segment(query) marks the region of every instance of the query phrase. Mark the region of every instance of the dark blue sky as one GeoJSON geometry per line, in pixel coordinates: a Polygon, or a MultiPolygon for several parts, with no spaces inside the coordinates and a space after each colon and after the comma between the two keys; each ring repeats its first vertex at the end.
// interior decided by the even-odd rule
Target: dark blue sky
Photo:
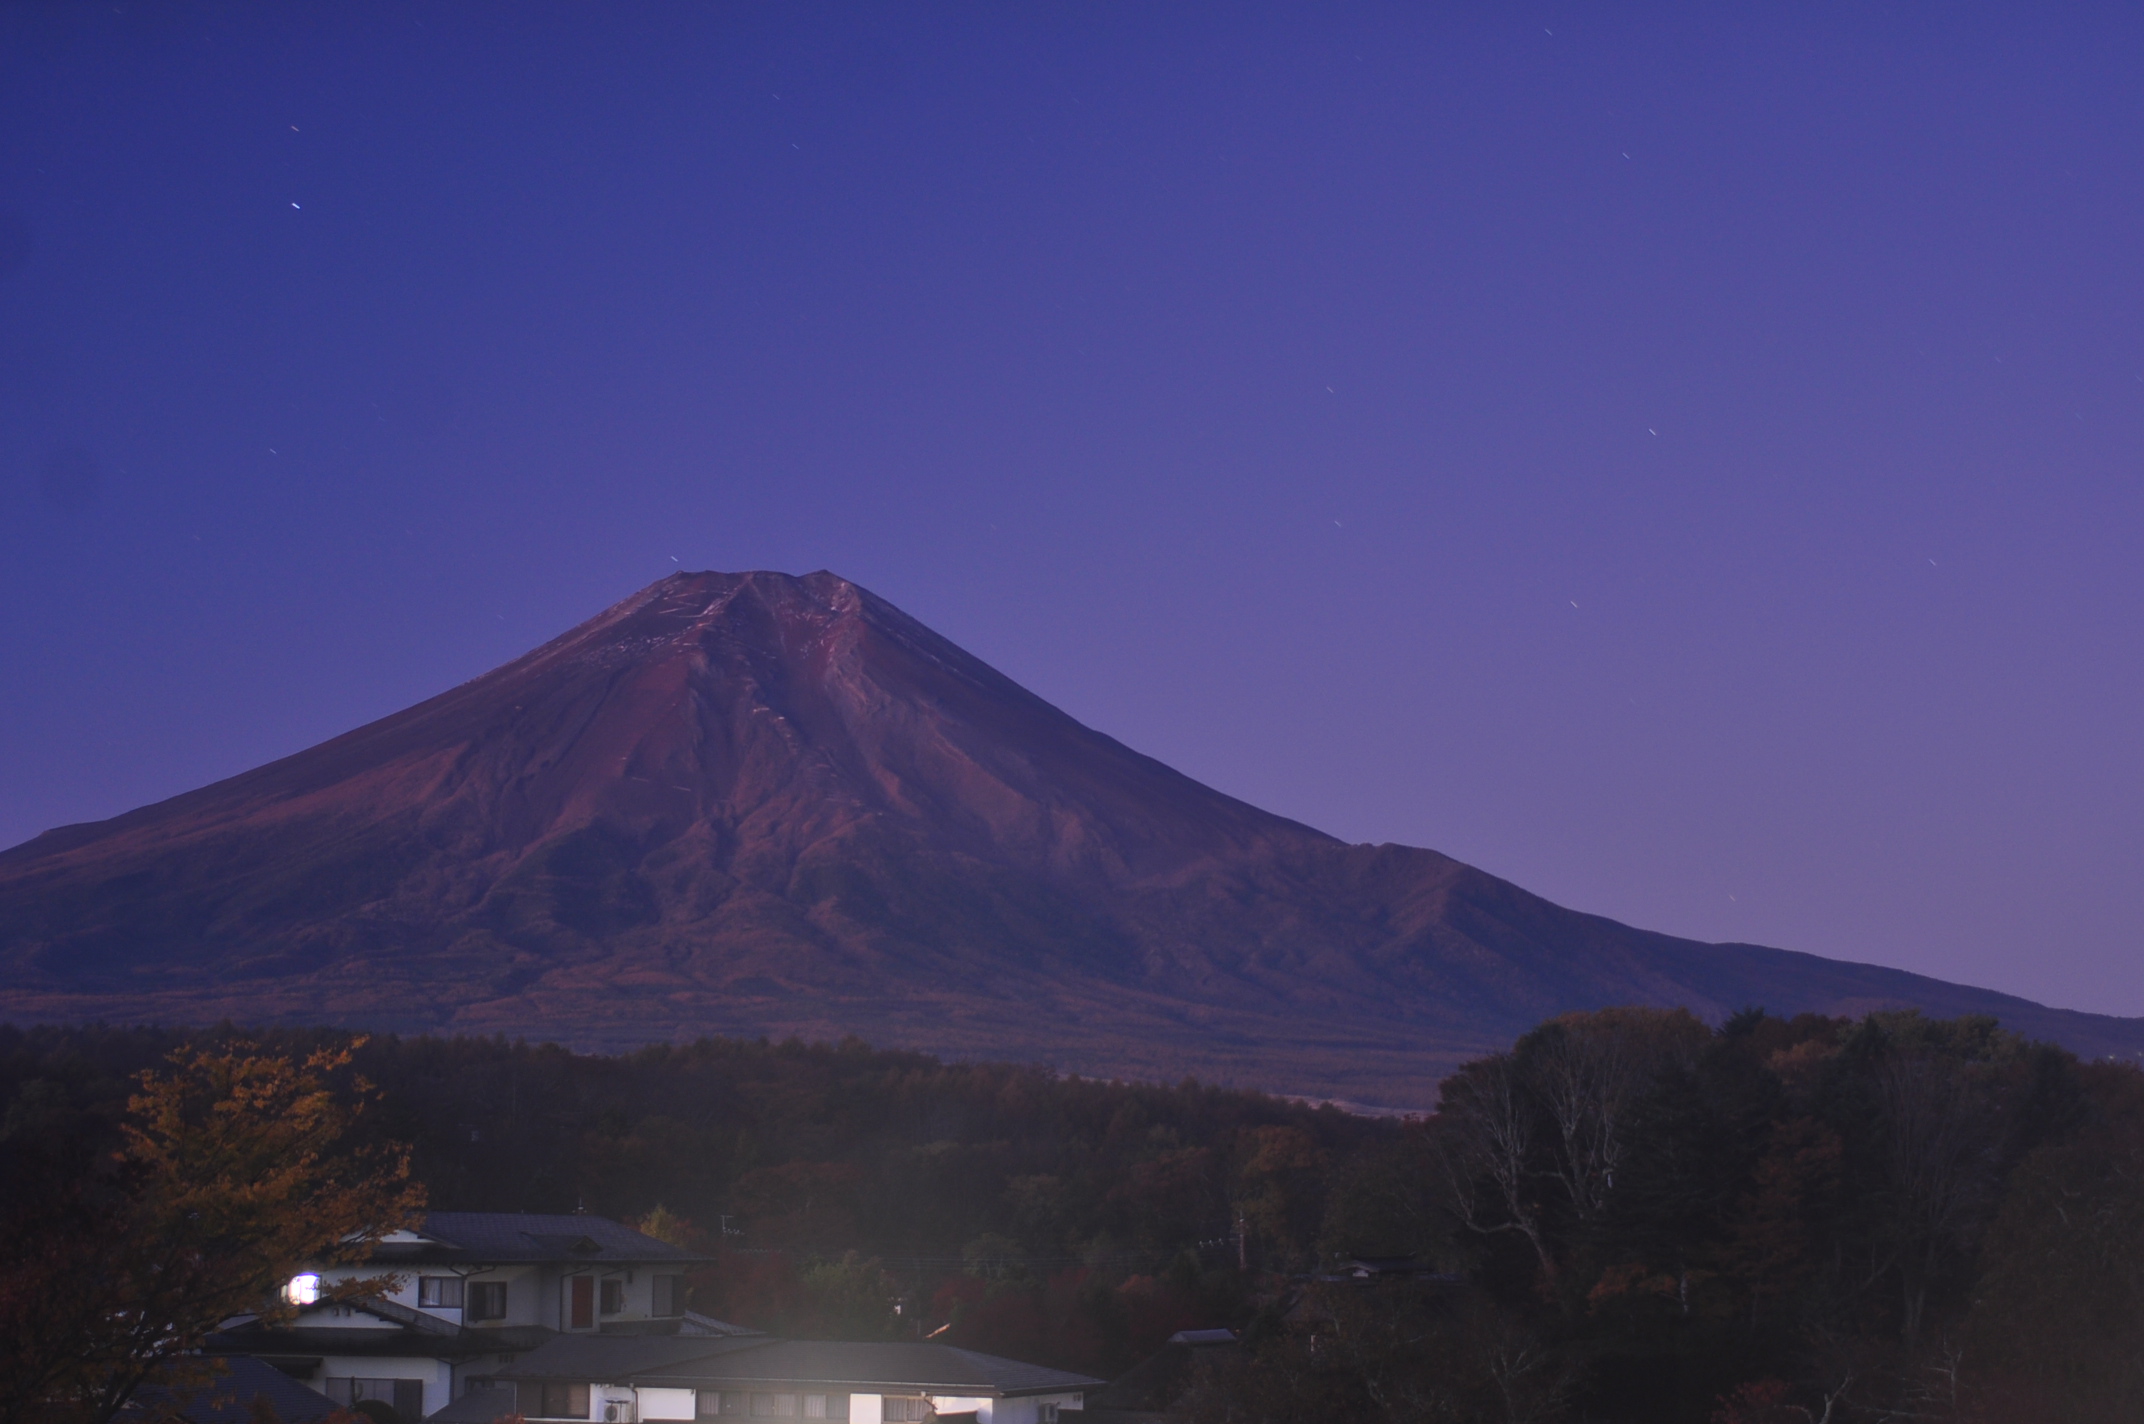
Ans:
{"type": "Polygon", "coordinates": [[[165,796],[299,748],[480,673],[674,568],[829,568],[865,583],[1088,722],[1223,789],[1349,838],[1434,845],[1563,902],[1662,930],[1890,963],[2075,1007],[2144,1015],[2144,467],[2144,12],[2133,6],[1245,6],[187,5],[0,6],[0,844],[165,796]]]}

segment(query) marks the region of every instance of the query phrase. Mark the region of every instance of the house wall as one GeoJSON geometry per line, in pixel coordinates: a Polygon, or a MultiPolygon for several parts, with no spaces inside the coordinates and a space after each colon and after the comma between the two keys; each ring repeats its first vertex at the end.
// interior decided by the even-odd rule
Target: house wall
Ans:
{"type": "Polygon", "coordinates": [[[422,1381],[424,1388],[424,1412],[428,1415],[447,1404],[453,1396],[453,1368],[444,1361],[422,1357],[336,1356],[324,1356],[321,1366],[307,1383],[327,1393],[327,1380],[340,1378],[415,1379],[422,1381]]]}
{"type": "MultiPolygon", "coordinates": [[[[590,1420],[602,1421],[606,1400],[634,1403],[640,1421],[693,1421],[698,1415],[695,1389],[634,1387],[598,1383],[590,1385],[590,1420]]],[[[975,1411],[979,1424],[1037,1424],[1044,1404],[1053,1404],[1066,1414],[1082,1409],[1083,1397],[1078,1391],[1036,1397],[1005,1399],[986,1397],[930,1396],[939,1414],[975,1411]]],[[[883,1394],[874,1393],[850,1393],[848,1424],[882,1424],[883,1394]]],[[[797,1382],[780,1386],[786,1392],[840,1394],[840,1387],[797,1382]]]]}
{"type": "Polygon", "coordinates": [[[463,1360],[452,1366],[453,1377],[452,1392],[456,1399],[469,1391],[471,1379],[491,1376],[512,1363],[517,1356],[513,1354],[501,1354],[492,1356],[482,1356],[463,1360]]]}
{"type": "Polygon", "coordinates": [[[295,1323],[309,1329],[323,1329],[346,1330],[355,1334],[370,1332],[383,1336],[392,1333],[395,1327],[376,1316],[345,1305],[326,1305],[302,1308],[297,1314],[295,1323]]]}
{"type": "Polygon", "coordinates": [[[538,1323],[563,1331],[569,1329],[571,1279],[584,1276],[595,1280],[597,1323],[654,1318],[655,1277],[661,1274],[683,1276],[683,1267],[633,1266],[550,1267],[543,1288],[546,1297],[538,1323]],[[601,1310],[603,1282],[617,1282],[622,1288],[621,1310],[606,1313],[601,1310]]]}
{"type": "MultiPolygon", "coordinates": [[[[384,1273],[378,1264],[362,1264],[305,1267],[321,1277],[323,1290],[348,1280],[392,1273],[397,1287],[383,1298],[451,1323],[485,1327],[531,1325],[564,1331],[570,1327],[570,1279],[586,1275],[595,1282],[597,1323],[654,1318],[656,1276],[683,1276],[682,1266],[579,1265],[542,1263],[450,1267],[443,1265],[410,1265],[384,1273]],[[507,1285],[507,1313],[503,1319],[468,1320],[465,1308],[421,1306],[421,1276],[458,1276],[463,1279],[465,1295],[470,1283],[504,1281],[507,1285]],[[622,1288],[621,1310],[606,1313],[601,1310],[603,1281],[616,1281],[622,1288]]],[[[683,1303],[674,1299],[673,1311],[683,1303]]]]}
{"type": "MultiPolygon", "coordinates": [[[[1083,1409],[1083,1394],[1076,1392],[989,1401],[978,1412],[978,1424],[1037,1424],[1045,1405],[1055,1404],[1064,1415],[1083,1409]]],[[[939,1406],[942,1412],[952,1412],[956,1408],[974,1407],[968,1403],[956,1405],[943,1404],[939,1406]]]]}

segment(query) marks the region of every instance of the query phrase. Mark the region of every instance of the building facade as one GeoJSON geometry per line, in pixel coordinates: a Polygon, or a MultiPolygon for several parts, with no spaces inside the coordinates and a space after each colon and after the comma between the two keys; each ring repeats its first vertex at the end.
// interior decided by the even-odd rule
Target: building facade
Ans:
{"type": "Polygon", "coordinates": [[[297,1317],[277,1326],[241,1321],[217,1336],[212,1349],[267,1361],[345,1406],[371,1398],[389,1404],[407,1424],[435,1413],[464,1393],[471,1378],[492,1373],[556,1336],[727,1331],[718,1323],[687,1315],[684,1272],[702,1259],[612,1221],[584,1215],[435,1212],[416,1228],[384,1237],[363,1263],[306,1265],[284,1288],[297,1317]],[[337,1286],[384,1276],[392,1282],[385,1294],[336,1300],[337,1286]]]}
{"type": "Polygon", "coordinates": [[[441,1424],[489,1424],[501,1415],[518,1414],[530,1424],[684,1424],[715,1420],[833,1420],[856,1424],[908,1424],[928,1420],[973,1420],[977,1424],[1054,1424],[1081,1411],[1088,1392],[1104,1385],[1102,1380],[943,1345],[894,1342],[813,1342],[744,1335],[721,1338],[558,1338],[493,1372],[490,1397],[471,1392],[441,1424]]]}

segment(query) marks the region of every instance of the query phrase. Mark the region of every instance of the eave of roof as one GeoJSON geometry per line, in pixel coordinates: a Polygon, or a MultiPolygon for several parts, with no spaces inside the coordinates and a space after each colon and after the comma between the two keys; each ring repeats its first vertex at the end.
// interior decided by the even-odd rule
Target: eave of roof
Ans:
{"type": "Polygon", "coordinates": [[[383,1243],[375,1246],[368,1259],[377,1263],[472,1265],[490,1263],[695,1264],[712,1258],[689,1252],[608,1219],[583,1215],[476,1212],[432,1212],[415,1233],[421,1240],[383,1243]]]}
{"type": "Polygon", "coordinates": [[[461,1359],[486,1354],[516,1353],[532,1348],[530,1343],[483,1330],[443,1334],[389,1327],[380,1329],[294,1326],[273,1328],[247,1327],[210,1336],[205,1346],[214,1353],[250,1356],[325,1355],[350,1356],[393,1356],[461,1359]]]}
{"type": "Polygon", "coordinates": [[[565,1336],[487,1375],[495,1380],[582,1382],[710,1389],[827,1385],[853,1392],[913,1392],[974,1397],[1017,1397],[1100,1388],[1105,1380],[945,1346],[896,1342],[804,1342],[765,1337],[693,1341],[671,1337],[672,1349],[627,1350],[621,1337],[565,1336]]]}

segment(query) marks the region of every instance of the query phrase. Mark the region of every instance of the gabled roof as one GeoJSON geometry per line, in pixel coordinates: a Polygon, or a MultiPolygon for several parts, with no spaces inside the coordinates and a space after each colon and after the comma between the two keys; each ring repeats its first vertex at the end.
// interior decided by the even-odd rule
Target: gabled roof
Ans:
{"type": "Polygon", "coordinates": [[[395,1232],[374,1247],[370,1260],[382,1263],[477,1265],[491,1263],[559,1262],[599,1264],[612,1263],[690,1263],[706,1259],[610,1220],[590,1215],[476,1212],[430,1212],[414,1231],[395,1232]]]}
{"type": "Polygon", "coordinates": [[[230,1322],[205,1342],[212,1351],[276,1358],[334,1355],[463,1358],[489,1353],[506,1353],[532,1347],[555,1333],[542,1327],[518,1326],[466,1327],[394,1302],[373,1298],[359,1298],[302,1311],[294,1321],[270,1326],[253,1316],[230,1322]],[[307,1317],[331,1308],[352,1310],[373,1318],[377,1325],[339,1325],[307,1324],[307,1317]]]}
{"type": "MultiPolygon", "coordinates": [[[[452,1337],[462,1334],[464,1327],[443,1318],[379,1296],[361,1296],[333,1303],[340,1307],[365,1313],[390,1324],[422,1334],[452,1337]]],[[[301,1310],[296,1324],[302,1327],[306,1314],[320,1310],[318,1306],[301,1310]]]]}
{"type": "Polygon", "coordinates": [[[977,1396],[1001,1396],[1083,1390],[1103,1385],[1099,1379],[939,1344],[898,1342],[812,1342],[748,1336],[728,1338],[563,1336],[492,1373],[499,1380],[545,1380],[721,1389],[769,1385],[830,1385],[862,1392],[909,1392],[977,1396]]]}

